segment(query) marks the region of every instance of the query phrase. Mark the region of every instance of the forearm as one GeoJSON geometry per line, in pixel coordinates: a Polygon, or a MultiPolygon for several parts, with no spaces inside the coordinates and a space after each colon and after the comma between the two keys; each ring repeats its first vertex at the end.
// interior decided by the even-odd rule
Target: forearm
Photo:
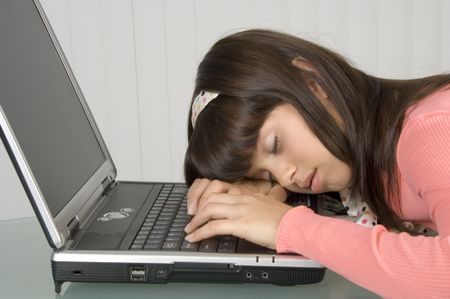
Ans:
{"type": "Polygon", "coordinates": [[[435,296],[440,297],[450,297],[450,288],[447,283],[450,279],[450,251],[448,237],[413,237],[405,233],[398,234],[389,232],[383,227],[379,225],[372,229],[366,228],[347,221],[316,215],[310,210],[304,207],[298,207],[289,211],[283,218],[280,224],[277,235],[277,251],[282,252],[290,251],[299,253],[313,259],[357,284],[374,292],[384,297],[394,297],[423,298],[435,296]]]}

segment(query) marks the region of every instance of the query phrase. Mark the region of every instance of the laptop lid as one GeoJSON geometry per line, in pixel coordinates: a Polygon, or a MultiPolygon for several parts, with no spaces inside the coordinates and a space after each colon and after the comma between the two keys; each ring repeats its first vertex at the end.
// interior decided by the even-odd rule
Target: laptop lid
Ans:
{"type": "Polygon", "coordinates": [[[37,0],[1,0],[0,8],[0,135],[49,242],[53,248],[61,248],[70,237],[71,227],[75,226],[87,219],[90,209],[99,199],[106,185],[116,177],[116,169],[81,91],[41,6],[37,0]]]}

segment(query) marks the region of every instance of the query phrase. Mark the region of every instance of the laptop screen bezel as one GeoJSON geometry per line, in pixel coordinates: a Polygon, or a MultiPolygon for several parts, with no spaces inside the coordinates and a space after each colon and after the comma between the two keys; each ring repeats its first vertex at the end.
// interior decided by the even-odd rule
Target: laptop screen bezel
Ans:
{"type": "Polygon", "coordinates": [[[39,220],[43,228],[50,246],[57,249],[63,247],[70,238],[70,230],[68,227],[74,220],[82,224],[90,214],[92,206],[96,204],[99,200],[103,191],[103,182],[106,180],[115,180],[117,171],[98,127],[83,95],[47,17],[41,5],[38,0],[33,0],[34,4],[55,48],[85,113],[98,143],[100,146],[105,160],[102,164],[86,182],[56,215],[52,214],[39,187],[31,169],[4,112],[0,106],[0,122],[2,137],[3,141],[28,197],[39,220]]]}

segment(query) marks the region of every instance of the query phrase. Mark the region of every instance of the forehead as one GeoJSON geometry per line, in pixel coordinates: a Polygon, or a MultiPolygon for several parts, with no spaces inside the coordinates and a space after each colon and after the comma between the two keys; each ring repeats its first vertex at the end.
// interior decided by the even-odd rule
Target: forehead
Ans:
{"type": "Polygon", "coordinates": [[[276,130],[280,130],[290,126],[292,118],[296,119],[301,117],[299,112],[289,103],[284,103],[279,105],[272,110],[268,115],[259,132],[258,139],[258,145],[260,145],[260,141],[263,141],[264,137],[271,131],[276,130]]]}

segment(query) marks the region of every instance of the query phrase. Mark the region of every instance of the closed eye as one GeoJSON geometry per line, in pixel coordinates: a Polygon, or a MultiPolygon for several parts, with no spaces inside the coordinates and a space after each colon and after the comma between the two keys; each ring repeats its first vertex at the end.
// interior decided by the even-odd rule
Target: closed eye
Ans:
{"type": "Polygon", "coordinates": [[[270,153],[275,154],[279,151],[279,145],[280,141],[278,136],[275,136],[274,144],[273,145],[272,152],[270,153]]]}
{"type": "MultiPolygon", "coordinates": [[[[274,155],[278,153],[279,151],[280,144],[280,140],[278,136],[275,136],[274,138],[273,147],[271,153],[272,154],[274,155]]],[[[275,178],[269,170],[268,172],[269,180],[273,186],[274,183],[276,183],[276,179],[275,178]]]]}

